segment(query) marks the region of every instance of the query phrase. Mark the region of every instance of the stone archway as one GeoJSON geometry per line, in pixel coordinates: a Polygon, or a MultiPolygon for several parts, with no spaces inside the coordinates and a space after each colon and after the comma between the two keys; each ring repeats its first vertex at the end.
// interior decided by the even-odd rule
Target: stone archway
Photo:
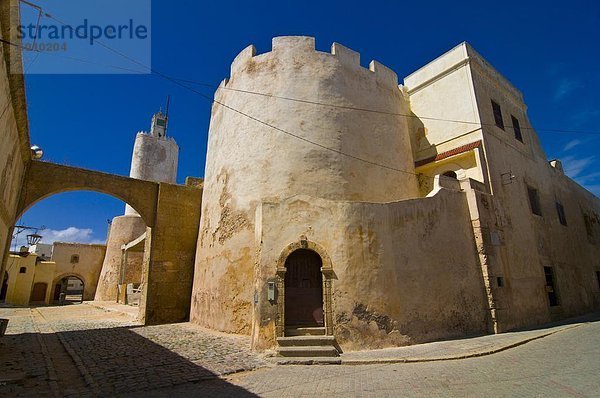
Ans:
{"type": "Polygon", "coordinates": [[[323,320],[326,335],[333,335],[332,287],[332,281],[335,277],[331,260],[324,248],[314,242],[307,240],[303,235],[299,241],[293,243],[287,246],[280,255],[277,264],[277,286],[278,296],[277,305],[278,313],[276,325],[276,331],[277,337],[284,337],[286,324],[286,274],[288,270],[287,266],[291,265],[288,261],[291,255],[302,250],[315,253],[320,258],[321,264],[320,270],[322,277],[322,298],[323,320]]]}
{"type": "Polygon", "coordinates": [[[88,291],[87,293],[85,288],[89,288],[88,284],[84,277],[76,273],[70,272],[68,273],[64,273],[54,278],[51,286],[50,287],[51,291],[50,300],[53,301],[58,301],[60,297],[60,293],[67,293],[62,289],[68,290],[67,279],[75,278],[81,281],[82,286],[81,297],[81,301],[88,300],[90,299],[88,291]],[[88,297],[86,299],[86,292],[87,294],[88,297]]]}
{"type": "Polygon", "coordinates": [[[115,175],[73,167],[60,165],[48,162],[36,161],[31,161],[23,185],[16,217],[17,219],[34,204],[52,195],[64,192],[80,190],[95,191],[113,196],[128,204],[138,212],[148,227],[155,225],[158,202],[159,183],[115,175]]]}

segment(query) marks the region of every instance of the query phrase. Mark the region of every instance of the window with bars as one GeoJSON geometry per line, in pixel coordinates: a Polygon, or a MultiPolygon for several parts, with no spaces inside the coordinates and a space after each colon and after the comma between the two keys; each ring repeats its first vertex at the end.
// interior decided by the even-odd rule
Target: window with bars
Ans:
{"type": "Polygon", "coordinates": [[[502,115],[502,111],[500,105],[493,100],[491,100],[492,108],[495,122],[496,126],[504,130],[505,128],[502,115]]]}

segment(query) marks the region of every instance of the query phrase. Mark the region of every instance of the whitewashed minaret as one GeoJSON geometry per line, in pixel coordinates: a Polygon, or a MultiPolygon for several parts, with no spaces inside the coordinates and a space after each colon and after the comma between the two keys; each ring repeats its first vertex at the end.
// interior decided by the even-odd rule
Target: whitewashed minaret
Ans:
{"type": "MultiPolygon", "coordinates": [[[[137,134],[133,150],[130,173],[130,177],[145,180],[159,182],[176,183],[178,159],[178,153],[179,149],[174,139],[167,137],[168,116],[160,111],[152,116],[150,133],[140,132],[137,134]]],[[[126,205],[125,215],[136,214],[138,213],[128,205],[126,205]]]]}
{"type": "MultiPolygon", "coordinates": [[[[146,230],[146,224],[132,206],[126,205],[125,210],[125,215],[116,217],[112,221],[109,235],[107,241],[107,249],[95,297],[95,301],[116,301],[118,293],[118,284],[140,283],[142,271],[142,253],[132,253],[127,257],[128,261],[123,271],[121,262],[122,258],[121,246],[134,240],[143,234],[146,230]]],[[[157,182],[176,183],[179,149],[174,139],[167,136],[168,116],[160,111],[152,116],[150,132],[140,132],[136,135],[131,162],[130,177],[145,180],[157,182]]]]}

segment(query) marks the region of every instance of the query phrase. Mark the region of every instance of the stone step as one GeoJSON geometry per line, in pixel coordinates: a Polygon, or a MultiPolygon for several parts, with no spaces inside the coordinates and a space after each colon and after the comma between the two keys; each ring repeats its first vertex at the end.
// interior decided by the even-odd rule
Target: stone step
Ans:
{"type": "Polygon", "coordinates": [[[285,330],[285,336],[293,336],[314,335],[320,335],[324,336],[325,334],[325,328],[323,327],[297,327],[295,328],[289,328],[285,330]]]}
{"type": "Polygon", "coordinates": [[[302,346],[278,347],[278,355],[285,357],[338,357],[340,352],[333,346],[329,345],[327,346],[302,346]]]}
{"type": "Polygon", "coordinates": [[[273,362],[278,365],[340,365],[342,362],[341,358],[337,357],[277,357],[273,358],[273,362]]]}
{"type": "Polygon", "coordinates": [[[277,342],[280,347],[301,346],[335,346],[335,336],[305,335],[300,335],[302,336],[278,337],[277,342]]]}

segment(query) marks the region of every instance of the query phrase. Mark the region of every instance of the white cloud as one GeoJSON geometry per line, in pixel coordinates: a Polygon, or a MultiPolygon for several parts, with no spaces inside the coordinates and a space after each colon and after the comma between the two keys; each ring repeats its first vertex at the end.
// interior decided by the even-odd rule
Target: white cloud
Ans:
{"type": "Polygon", "coordinates": [[[565,174],[574,179],[580,175],[584,170],[594,162],[595,157],[593,156],[588,157],[584,158],[577,158],[573,156],[566,156],[562,161],[565,174]]]}
{"type": "MultiPolygon", "coordinates": [[[[79,228],[72,226],[62,230],[46,229],[38,231],[38,234],[42,236],[40,243],[44,243],[51,244],[57,241],[65,242],[88,243],[105,243],[105,241],[94,238],[93,230],[89,228],[79,228]]],[[[23,245],[27,245],[26,239],[26,235],[30,233],[30,231],[24,231],[12,242],[14,247],[16,241],[16,246],[17,248],[23,245]]]]}
{"type": "Polygon", "coordinates": [[[581,86],[581,84],[579,81],[569,78],[563,78],[557,83],[556,90],[554,94],[554,100],[559,101],[572,92],[581,86]]]}
{"type": "Polygon", "coordinates": [[[563,151],[568,151],[573,148],[581,144],[582,142],[582,141],[578,139],[575,139],[570,141],[564,146],[563,151]]]}
{"type": "Polygon", "coordinates": [[[597,172],[593,172],[582,175],[581,175],[576,179],[582,184],[587,184],[596,182],[596,180],[600,179],[600,171],[595,171],[597,172]]]}

